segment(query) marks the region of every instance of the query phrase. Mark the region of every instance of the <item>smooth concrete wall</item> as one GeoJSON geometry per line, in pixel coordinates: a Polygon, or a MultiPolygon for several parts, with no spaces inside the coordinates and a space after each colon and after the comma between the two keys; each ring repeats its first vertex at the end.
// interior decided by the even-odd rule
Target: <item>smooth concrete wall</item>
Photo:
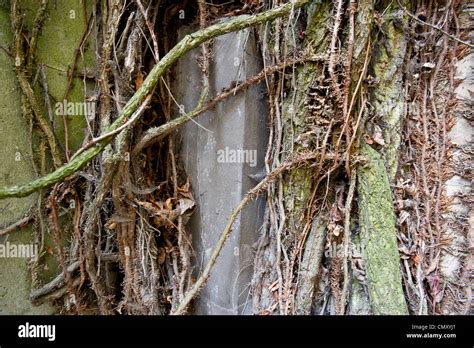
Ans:
{"type": "MultiPolygon", "coordinates": [[[[188,230],[192,236],[192,242],[195,253],[195,275],[197,276],[207,263],[233,209],[237,206],[244,196],[257,182],[249,176],[263,171],[265,153],[268,136],[267,117],[267,109],[264,96],[265,90],[261,83],[225,100],[214,109],[198,118],[197,123],[189,121],[180,134],[181,158],[190,181],[197,207],[188,225],[188,230]]],[[[210,277],[196,302],[195,314],[234,314],[251,313],[251,304],[249,292],[249,285],[252,273],[253,254],[252,245],[256,240],[258,231],[262,224],[264,208],[264,197],[260,197],[249,205],[235,221],[232,232],[212,270],[210,277]]],[[[256,74],[262,69],[261,58],[257,50],[254,34],[252,30],[244,30],[216,38],[212,45],[213,59],[210,63],[209,80],[211,97],[233,84],[256,74]]],[[[188,112],[194,108],[202,91],[202,72],[197,64],[201,51],[199,47],[181,58],[176,68],[174,91],[176,98],[188,112]]],[[[189,27],[182,30],[180,36],[195,30],[195,28],[189,27]]]]}

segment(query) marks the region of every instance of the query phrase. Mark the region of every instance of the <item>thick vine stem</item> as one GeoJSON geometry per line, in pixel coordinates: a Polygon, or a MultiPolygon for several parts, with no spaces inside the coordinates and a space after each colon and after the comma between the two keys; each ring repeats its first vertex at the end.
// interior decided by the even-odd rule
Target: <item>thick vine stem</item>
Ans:
{"type": "MultiPolygon", "coordinates": [[[[119,116],[111,125],[106,132],[111,132],[123,124],[135,111],[143,102],[147,95],[152,92],[162,75],[181,57],[186,53],[212,38],[243,29],[279,18],[288,15],[294,10],[303,6],[310,2],[310,0],[293,0],[279,7],[254,15],[242,15],[226,22],[213,25],[186,36],[155,65],[139,89],[126,104],[119,116]]],[[[64,179],[73,174],[91,160],[104,149],[111,141],[114,137],[110,137],[100,142],[94,147],[86,150],[69,162],[46,176],[39,178],[26,184],[0,188],[0,199],[11,197],[22,197],[27,196],[38,190],[48,187],[64,179]]]]}

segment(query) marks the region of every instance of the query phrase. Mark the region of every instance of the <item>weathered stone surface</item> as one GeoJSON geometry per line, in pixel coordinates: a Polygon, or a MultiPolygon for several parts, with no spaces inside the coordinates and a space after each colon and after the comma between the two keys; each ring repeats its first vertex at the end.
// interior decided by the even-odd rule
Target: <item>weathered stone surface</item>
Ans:
{"type": "MultiPolygon", "coordinates": [[[[259,172],[263,166],[267,137],[266,116],[267,112],[263,96],[264,91],[261,85],[253,86],[221,103],[213,110],[201,116],[196,123],[190,122],[185,126],[181,134],[182,140],[181,160],[184,164],[197,204],[197,208],[188,225],[195,253],[196,275],[205,266],[233,208],[239,203],[247,191],[256,185],[256,181],[249,176],[259,172]]],[[[207,284],[202,290],[196,304],[196,314],[233,314],[250,313],[251,305],[248,289],[252,271],[253,254],[252,247],[262,222],[264,203],[260,198],[248,206],[234,223],[233,230],[216,263],[207,284]]],[[[215,55],[210,68],[210,96],[214,95],[235,82],[242,81],[260,71],[261,64],[252,30],[244,30],[239,32],[225,35],[214,40],[212,49],[215,55]]],[[[195,49],[180,60],[176,69],[175,95],[179,103],[183,104],[187,113],[194,108],[199,98],[202,88],[202,73],[196,62],[201,50],[195,49]]]]}
{"type": "MultiPolygon", "coordinates": [[[[0,50],[0,81],[1,85],[0,102],[0,157],[2,161],[0,169],[0,187],[30,181],[34,176],[31,160],[28,126],[22,116],[21,107],[21,94],[14,71],[13,61],[4,50],[0,50]]],[[[28,300],[30,288],[30,275],[26,258],[0,258],[0,314],[49,314],[53,310],[47,306],[33,307],[28,300]]],[[[36,200],[36,195],[18,199],[8,199],[0,201],[0,226],[6,226],[22,218],[36,200]]],[[[0,47],[9,47],[12,41],[12,37],[8,6],[0,2],[0,47]]],[[[28,228],[0,238],[0,243],[6,245],[7,240],[10,244],[27,244],[32,243],[31,233],[28,228]]]]}
{"type": "MultiPolygon", "coordinates": [[[[58,1],[49,4],[37,47],[36,60],[39,65],[44,63],[51,103],[54,114],[54,124],[55,132],[62,144],[64,144],[64,130],[62,117],[56,111],[56,103],[62,103],[68,82],[67,73],[71,66],[75,50],[78,49],[85,27],[85,21],[82,2],[73,1],[58,1]]],[[[71,153],[79,147],[84,137],[86,127],[85,115],[79,108],[85,100],[85,96],[94,94],[95,85],[91,80],[78,77],[73,78],[71,88],[66,101],[70,103],[76,103],[72,113],[67,115],[68,127],[69,146],[71,153]]],[[[88,37],[77,60],[76,72],[90,75],[95,73],[95,62],[93,32],[88,37]]],[[[35,17],[39,2],[35,0],[23,0],[19,3],[25,12],[27,24],[31,27],[35,17]]],[[[36,88],[38,100],[43,102],[44,94],[40,89],[36,88]]],[[[86,8],[90,15],[92,9],[92,4],[88,3],[86,8]]],[[[47,112],[45,107],[45,116],[47,112]]]]}
{"type": "MultiPolygon", "coordinates": [[[[449,129],[448,137],[452,145],[452,154],[453,172],[444,183],[445,194],[449,201],[447,208],[442,217],[448,222],[441,236],[449,240],[449,247],[441,250],[439,263],[440,277],[447,280],[450,284],[450,289],[455,289],[455,296],[459,298],[465,298],[464,305],[459,306],[456,301],[451,301],[452,294],[447,292],[441,302],[441,310],[443,314],[468,314],[471,294],[474,287],[473,283],[469,284],[469,271],[474,268],[472,255],[468,251],[474,244],[473,233],[465,233],[474,229],[474,210],[469,201],[472,196],[472,177],[470,173],[472,166],[472,158],[468,155],[472,152],[474,129],[472,122],[472,95],[474,91],[474,54],[470,53],[456,64],[455,79],[459,83],[454,91],[457,101],[453,109],[454,113],[453,126],[449,129]]],[[[474,17],[472,13],[467,12],[460,16],[463,20],[474,17]]]]}
{"type": "MultiPolygon", "coordinates": [[[[50,2],[38,42],[36,55],[38,66],[44,63],[52,109],[55,112],[55,102],[62,102],[67,84],[67,72],[70,67],[74,51],[78,46],[83,33],[85,23],[82,3],[78,2],[50,2]]],[[[5,51],[0,50],[0,78],[2,89],[0,96],[0,157],[3,161],[0,171],[0,186],[7,186],[31,181],[34,177],[31,160],[28,125],[22,117],[21,106],[21,92],[17,84],[13,63],[5,51]]],[[[0,259],[0,313],[23,314],[50,313],[54,310],[48,306],[33,307],[28,300],[30,289],[30,275],[26,259],[0,259]]],[[[21,218],[36,201],[36,194],[22,199],[10,199],[0,201],[0,226],[7,225],[21,218]]],[[[85,120],[83,113],[69,116],[69,143],[71,151],[78,148],[84,136],[85,120]]],[[[0,46],[7,48],[11,46],[12,36],[8,1],[0,1],[0,46]]],[[[95,87],[88,82],[83,82],[82,78],[74,78],[67,102],[76,103],[74,110],[79,110],[76,106],[84,103],[86,86],[91,90],[95,87]]],[[[21,0],[19,5],[25,17],[25,25],[31,28],[40,2],[30,0],[21,0]]],[[[92,73],[94,58],[89,41],[78,60],[77,71],[92,73]]],[[[48,255],[41,261],[48,265],[48,271],[42,275],[44,282],[55,276],[58,272],[55,255],[48,255]]],[[[30,229],[17,232],[8,239],[12,243],[32,243],[32,235],[30,229]]],[[[64,129],[61,117],[55,113],[53,118],[55,131],[61,143],[64,143],[64,129]]],[[[38,82],[34,88],[39,102],[43,102],[44,94],[38,82]]],[[[42,81],[41,75],[36,69],[33,73],[38,73],[38,81],[42,81]]],[[[52,243],[46,235],[46,243],[52,243]]],[[[43,112],[48,115],[45,107],[43,112]]]]}

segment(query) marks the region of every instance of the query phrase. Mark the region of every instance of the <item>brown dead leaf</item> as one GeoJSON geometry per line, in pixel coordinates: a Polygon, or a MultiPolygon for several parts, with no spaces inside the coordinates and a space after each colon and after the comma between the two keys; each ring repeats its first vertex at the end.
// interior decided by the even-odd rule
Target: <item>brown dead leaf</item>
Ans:
{"type": "Polygon", "coordinates": [[[190,186],[189,179],[183,186],[179,187],[178,186],[178,191],[179,195],[185,198],[186,198],[190,199],[194,201],[192,194],[190,191],[190,186]]]}
{"type": "Polygon", "coordinates": [[[143,75],[141,71],[138,71],[137,75],[135,79],[135,85],[137,91],[142,85],[143,83],[143,75]]]}

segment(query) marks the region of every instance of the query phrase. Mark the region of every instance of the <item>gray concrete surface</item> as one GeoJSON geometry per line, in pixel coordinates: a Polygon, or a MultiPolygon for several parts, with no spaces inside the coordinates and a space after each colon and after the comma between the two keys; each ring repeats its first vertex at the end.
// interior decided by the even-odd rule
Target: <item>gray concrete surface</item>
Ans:
{"type": "MultiPolygon", "coordinates": [[[[194,261],[196,276],[206,264],[233,208],[237,206],[246,192],[256,185],[256,181],[248,176],[263,170],[268,130],[266,123],[267,113],[263,85],[258,85],[227,99],[213,110],[199,117],[197,123],[189,122],[180,133],[181,159],[189,177],[197,208],[188,224],[196,257],[194,261]]],[[[195,314],[251,314],[251,304],[249,292],[249,284],[252,273],[253,254],[252,245],[256,240],[262,221],[264,209],[264,202],[262,196],[246,208],[235,222],[233,230],[212,271],[209,279],[196,302],[195,314]]],[[[212,48],[215,58],[210,64],[210,96],[214,96],[235,81],[242,81],[260,71],[262,67],[261,60],[257,50],[254,35],[250,29],[235,33],[231,33],[215,39],[212,48]]],[[[176,69],[174,91],[176,98],[184,107],[186,112],[192,111],[198,101],[202,88],[202,75],[197,60],[201,52],[199,48],[189,53],[178,62],[176,69]]],[[[196,29],[187,27],[179,35],[181,36],[196,29]]]]}

